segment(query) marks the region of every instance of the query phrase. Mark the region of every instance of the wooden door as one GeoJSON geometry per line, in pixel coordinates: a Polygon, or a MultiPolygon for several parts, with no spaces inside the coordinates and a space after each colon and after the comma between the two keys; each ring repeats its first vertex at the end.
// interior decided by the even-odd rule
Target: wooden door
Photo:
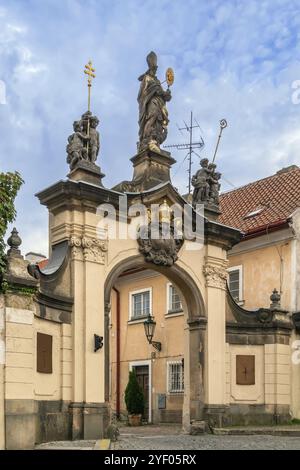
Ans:
{"type": "Polygon", "coordinates": [[[144,396],[145,400],[145,404],[143,416],[143,420],[149,421],[149,368],[147,365],[143,366],[134,366],[134,368],[138,382],[143,391],[144,396]]]}

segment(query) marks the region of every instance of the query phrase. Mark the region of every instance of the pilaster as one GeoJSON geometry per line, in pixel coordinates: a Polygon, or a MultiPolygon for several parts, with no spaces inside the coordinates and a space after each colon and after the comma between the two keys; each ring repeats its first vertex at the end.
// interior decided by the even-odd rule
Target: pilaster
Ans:
{"type": "Polygon", "coordinates": [[[71,235],[69,242],[71,249],[71,258],[73,278],[74,313],[73,330],[74,346],[73,357],[74,385],[74,402],[71,407],[71,412],[73,419],[73,438],[80,436],[87,438],[97,438],[102,437],[107,423],[107,407],[105,403],[105,359],[104,348],[94,352],[94,334],[105,337],[104,286],[104,270],[106,261],[107,241],[98,239],[89,232],[88,234],[83,233],[82,236],[71,235]]]}
{"type": "Polygon", "coordinates": [[[225,301],[227,274],[226,269],[227,263],[224,251],[215,247],[208,247],[208,252],[203,269],[206,285],[207,322],[205,348],[205,382],[206,386],[205,389],[206,405],[210,414],[216,414],[215,424],[220,424],[220,415],[224,412],[226,400],[226,358],[225,327],[226,323],[225,318],[225,301]]]}

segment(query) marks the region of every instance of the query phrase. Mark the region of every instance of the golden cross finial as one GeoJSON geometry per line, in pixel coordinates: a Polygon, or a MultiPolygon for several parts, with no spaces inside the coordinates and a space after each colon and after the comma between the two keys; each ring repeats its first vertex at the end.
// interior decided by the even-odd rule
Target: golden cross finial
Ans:
{"type": "Polygon", "coordinates": [[[91,92],[90,92],[92,84],[92,79],[95,78],[96,78],[95,71],[95,70],[92,66],[92,61],[90,60],[86,66],[85,64],[85,68],[84,72],[88,77],[88,111],[90,111],[90,100],[91,92]]]}

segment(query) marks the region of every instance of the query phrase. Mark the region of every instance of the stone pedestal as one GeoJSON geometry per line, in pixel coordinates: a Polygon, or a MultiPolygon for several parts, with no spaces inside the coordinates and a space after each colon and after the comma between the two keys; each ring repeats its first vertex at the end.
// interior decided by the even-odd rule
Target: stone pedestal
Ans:
{"type": "Polygon", "coordinates": [[[143,150],[133,157],[131,160],[133,164],[134,172],[132,181],[124,181],[112,189],[127,192],[141,192],[152,188],[162,183],[170,181],[170,167],[177,161],[172,158],[170,153],[162,150],[158,151],[147,148],[143,150]]]}
{"type": "Polygon", "coordinates": [[[95,164],[82,160],[78,162],[74,169],[68,174],[68,178],[74,181],[82,181],[93,184],[103,187],[102,179],[105,175],[101,171],[100,167],[95,164]]]}
{"type": "Polygon", "coordinates": [[[107,428],[109,424],[109,409],[107,403],[72,403],[69,408],[71,417],[72,440],[85,439],[89,440],[96,439],[100,439],[104,437],[107,428]]]}
{"type": "Polygon", "coordinates": [[[205,216],[208,220],[217,221],[217,220],[221,213],[219,206],[213,204],[205,203],[204,206],[204,214],[205,216]]]}
{"type": "Polygon", "coordinates": [[[105,432],[108,427],[109,423],[109,410],[107,404],[103,403],[85,403],[83,410],[83,420],[84,430],[83,439],[97,439],[105,437],[105,432]]]}
{"type": "Polygon", "coordinates": [[[204,418],[210,428],[219,428],[224,427],[229,425],[229,421],[228,416],[229,407],[224,405],[207,405],[204,410],[204,418]]]}

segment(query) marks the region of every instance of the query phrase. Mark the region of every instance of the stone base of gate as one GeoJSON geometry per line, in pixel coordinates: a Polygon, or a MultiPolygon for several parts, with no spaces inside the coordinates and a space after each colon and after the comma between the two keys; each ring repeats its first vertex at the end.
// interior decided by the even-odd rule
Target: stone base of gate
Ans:
{"type": "Polygon", "coordinates": [[[106,436],[106,431],[109,425],[110,416],[109,411],[109,406],[105,403],[72,403],[70,406],[72,433],[72,440],[84,439],[88,440],[97,439],[101,439],[106,436]]]}
{"type": "Polygon", "coordinates": [[[207,423],[210,428],[219,427],[224,427],[230,425],[229,408],[228,406],[222,405],[208,405],[204,408],[203,413],[203,418],[207,423]]]}

